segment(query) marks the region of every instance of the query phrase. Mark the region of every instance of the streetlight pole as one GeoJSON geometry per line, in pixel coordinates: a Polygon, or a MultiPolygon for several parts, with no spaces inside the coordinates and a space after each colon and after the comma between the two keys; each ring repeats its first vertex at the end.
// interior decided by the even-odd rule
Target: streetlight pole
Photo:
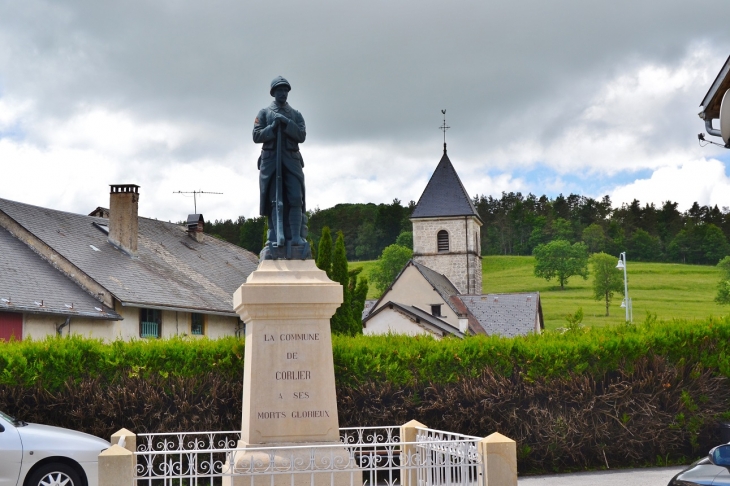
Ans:
{"type": "Polygon", "coordinates": [[[624,300],[621,306],[625,308],[625,316],[626,322],[633,322],[633,315],[631,301],[628,294],[627,276],[626,261],[626,252],[621,252],[619,258],[616,268],[619,269],[623,269],[624,277],[624,300]]]}

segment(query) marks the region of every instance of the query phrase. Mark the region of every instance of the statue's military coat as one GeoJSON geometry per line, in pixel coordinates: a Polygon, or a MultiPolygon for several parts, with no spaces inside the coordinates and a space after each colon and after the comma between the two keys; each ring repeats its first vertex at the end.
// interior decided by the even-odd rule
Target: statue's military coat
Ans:
{"type": "Polygon", "coordinates": [[[298,144],[304,142],[306,137],[306,127],[301,113],[294,109],[287,103],[281,108],[273,101],[270,106],[259,111],[253,130],[253,142],[258,143],[263,143],[262,151],[257,165],[260,171],[260,215],[270,216],[272,201],[276,195],[268,193],[271,186],[271,181],[276,171],[276,131],[280,128],[274,129],[272,125],[277,113],[289,119],[290,123],[286,125],[280,124],[283,136],[282,145],[282,168],[301,183],[302,209],[306,210],[304,204],[304,184],[303,161],[298,144]]]}

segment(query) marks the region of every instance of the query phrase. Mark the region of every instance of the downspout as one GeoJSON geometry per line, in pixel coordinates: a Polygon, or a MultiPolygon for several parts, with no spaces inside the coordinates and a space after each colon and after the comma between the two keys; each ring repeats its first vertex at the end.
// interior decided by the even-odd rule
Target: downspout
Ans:
{"type": "Polygon", "coordinates": [[[63,324],[57,325],[56,327],[56,331],[59,336],[63,335],[62,334],[62,329],[65,327],[69,326],[69,335],[70,333],[70,322],[71,318],[72,317],[68,316],[63,324]]]}
{"type": "Polygon", "coordinates": [[[708,134],[713,136],[722,137],[721,131],[712,127],[712,119],[708,119],[703,120],[705,121],[705,128],[708,134]]]}

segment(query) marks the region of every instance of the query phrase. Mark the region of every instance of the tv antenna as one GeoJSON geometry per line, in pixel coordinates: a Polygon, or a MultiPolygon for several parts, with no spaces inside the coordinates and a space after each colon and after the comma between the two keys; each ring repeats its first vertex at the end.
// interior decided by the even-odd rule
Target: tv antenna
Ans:
{"type": "Polygon", "coordinates": [[[443,131],[444,137],[444,153],[446,153],[446,131],[451,127],[446,125],[445,115],[446,111],[447,110],[443,109],[441,111],[443,115],[443,122],[442,126],[438,127],[443,131]]]}
{"type": "Polygon", "coordinates": [[[201,191],[175,191],[172,193],[181,194],[193,194],[194,202],[194,214],[198,214],[197,211],[197,197],[196,199],[197,194],[222,194],[224,193],[216,192],[210,192],[199,190],[201,191]]]}

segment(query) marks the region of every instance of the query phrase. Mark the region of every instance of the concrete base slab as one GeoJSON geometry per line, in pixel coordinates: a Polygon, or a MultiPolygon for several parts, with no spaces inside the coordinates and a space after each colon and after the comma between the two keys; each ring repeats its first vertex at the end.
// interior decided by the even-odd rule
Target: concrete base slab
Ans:
{"type": "Polygon", "coordinates": [[[232,470],[229,462],[224,465],[224,474],[235,474],[235,476],[223,476],[223,486],[362,486],[362,472],[345,470],[358,468],[355,459],[341,443],[323,443],[303,444],[299,443],[277,444],[275,449],[261,450],[261,445],[247,444],[241,441],[238,446],[241,451],[237,451],[232,461],[235,465],[232,470]],[[326,445],[332,447],[308,447],[326,445]],[[292,446],[291,450],[286,446],[292,446]]]}

